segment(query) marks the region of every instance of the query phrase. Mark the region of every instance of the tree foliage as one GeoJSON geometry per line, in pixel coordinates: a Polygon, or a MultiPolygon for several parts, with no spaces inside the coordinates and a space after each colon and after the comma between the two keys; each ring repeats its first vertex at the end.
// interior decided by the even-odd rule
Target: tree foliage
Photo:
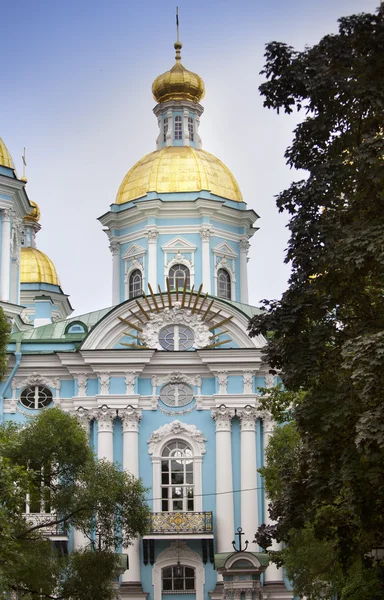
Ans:
{"type": "Polygon", "coordinates": [[[276,524],[267,534],[289,543],[298,532],[313,531],[317,540],[331,543],[339,563],[345,572],[357,563],[363,572],[368,562],[363,558],[373,547],[384,546],[384,289],[384,12],[381,8],[376,14],[362,14],[339,19],[339,34],[325,36],[317,45],[299,52],[281,42],[267,44],[264,74],[268,80],[259,87],[266,107],[291,113],[294,109],[304,111],[305,119],[296,127],[293,143],[285,152],[289,166],[307,171],[307,178],[293,183],[277,197],[278,209],[289,213],[290,238],[286,258],[293,266],[288,288],[280,300],[265,302],[266,311],[251,320],[250,335],[264,334],[267,338],[266,359],[281,375],[288,398],[271,396],[270,406],[280,418],[288,406],[300,440],[295,455],[297,462],[270,508],[276,524]]]}
{"type": "Polygon", "coordinates": [[[6,352],[6,348],[9,340],[11,329],[10,325],[6,317],[2,308],[0,306],[0,381],[3,379],[7,372],[8,366],[8,362],[6,352]]]}
{"type": "Polygon", "coordinates": [[[75,418],[58,409],[48,409],[32,420],[23,429],[11,424],[3,424],[0,429],[0,535],[2,542],[0,546],[0,588],[4,594],[13,590],[22,598],[32,598],[34,594],[57,598],[91,598],[95,600],[104,600],[113,597],[113,581],[118,561],[117,548],[128,546],[134,537],[145,532],[149,513],[145,500],[145,492],[140,481],[107,461],[95,459],[84,431],[75,418]],[[81,531],[90,540],[86,549],[62,556],[47,538],[47,531],[68,530],[73,527],[81,531]],[[44,503],[46,516],[42,522],[24,514],[27,493],[30,503],[44,503]]]}

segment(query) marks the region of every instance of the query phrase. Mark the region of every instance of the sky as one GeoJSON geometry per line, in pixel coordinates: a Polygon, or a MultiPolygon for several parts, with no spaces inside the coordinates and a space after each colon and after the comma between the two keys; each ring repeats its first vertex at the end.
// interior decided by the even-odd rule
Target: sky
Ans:
{"type": "Polygon", "coordinates": [[[206,88],[200,130],[204,149],[218,157],[231,169],[239,184],[248,207],[254,209],[259,217],[249,256],[250,304],[258,305],[262,298],[279,298],[287,286],[289,267],[284,261],[288,236],[287,217],[276,210],[275,196],[302,175],[291,170],[285,165],[284,150],[291,144],[294,129],[301,115],[279,115],[265,108],[257,90],[264,78],[259,75],[264,63],[265,44],[274,40],[287,43],[299,50],[317,43],[324,35],[337,32],[337,18],[351,14],[375,11],[380,0],[180,0],[110,0],[102,2],[98,0],[15,0],[1,5],[1,89],[0,136],[6,144],[21,176],[23,147],[27,149],[28,197],[40,205],[42,230],[37,235],[37,247],[52,259],[57,269],[64,292],[69,295],[75,315],[110,306],[112,291],[112,260],[106,235],[97,219],[108,210],[126,173],[144,155],[154,150],[158,132],[151,87],[155,77],[174,65],[175,7],[178,2],[183,65],[203,77],[206,88]]]}

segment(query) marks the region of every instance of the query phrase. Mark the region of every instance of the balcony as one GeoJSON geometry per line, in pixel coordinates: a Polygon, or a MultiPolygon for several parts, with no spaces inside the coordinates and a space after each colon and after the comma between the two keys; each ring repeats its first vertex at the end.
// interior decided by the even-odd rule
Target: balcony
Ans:
{"type": "Polygon", "coordinates": [[[144,538],[150,539],[157,538],[177,538],[184,537],[204,539],[213,537],[213,517],[212,512],[156,512],[151,514],[148,531],[144,538]]]}
{"type": "Polygon", "coordinates": [[[40,526],[39,531],[45,536],[51,538],[58,538],[67,540],[68,539],[66,530],[63,523],[51,525],[48,524],[55,520],[56,516],[54,513],[29,513],[23,515],[31,527],[38,525],[40,526]],[[47,526],[43,525],[47,524],[47,526]]]}

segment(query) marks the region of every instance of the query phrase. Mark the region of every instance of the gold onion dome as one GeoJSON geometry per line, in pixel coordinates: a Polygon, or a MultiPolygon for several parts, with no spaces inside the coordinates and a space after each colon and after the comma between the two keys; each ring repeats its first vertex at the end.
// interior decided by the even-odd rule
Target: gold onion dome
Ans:
{"type": "Polygon", "coordinates": [[[46,283],[59,286],[60,282],[53,262],[41,251],[32,247],[21,247],[20,272],[20,283],[46,283]]]}
{"type": "Polygon", "coordinates": [[[195,192],[206,190],[215,195],[238,202],[243,202],[242,194],[236,181],[230,170],[217,158],[208,152],[187,146],[169,146],[145,156],[132,167],[123,180],[116,197],[116,204],[122,204],[144,196],[150,192],[164,193],[195,192]]]}
{"type": "Polygon", "coordinates": [[[12,158],[5,144],[1,138],[0,139],[0,166],[2,166],[15,170],[15,166],[12,158]]]}
{"type": "Polygon", "coordinates": [[[34,207],[33,208],[29,214],[25,216],[23,220],[26,221],[30,221],[38,223],[40,219],[41,213],[40,215],[40,210],[37,204],[37,203],[34,202],[30,200],[30,204],[34,207]]]}
{"type": "Polygon", "coordinates": [[[197,103],[204,97],[205,91],[204,82],[200,76],[186,69],[181,63],[181,56],[180,51],[182,46],[181,42],[175,42],[174,46],[176,50],[176,62],[172,69],[158,76],[153,83],[152,88],[153,98],[159,103],[163,103],[169,101],[178,101],[185,100],[197,103]]]}

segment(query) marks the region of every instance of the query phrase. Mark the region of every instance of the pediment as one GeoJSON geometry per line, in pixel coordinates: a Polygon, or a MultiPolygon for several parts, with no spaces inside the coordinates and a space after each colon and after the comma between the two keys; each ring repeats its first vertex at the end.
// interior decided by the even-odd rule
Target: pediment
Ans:
{"type": "Polygon", "coordinates": [[[162,249],[166,251],[171,251],[184,250],[192,251],[196,250],[196,245],[195,245],[190,242],[179,236],[171,240],[162,246],[162,249]]]}
{"type": "Polygon", "coordinates": [[[238,255],[235,251],[230,245],[225,242],[224,242],[213,248],[213,252],[218,255],[227,257],[236,258],[238,255]]]}
{"type": "Polygon", "coordinates": [[[122,256],[123,259],[127,259],[135,257],[142,255],[146,253],[146,250],[142,247],[134,243],[128,247],[128,248],[122,256]]]}

